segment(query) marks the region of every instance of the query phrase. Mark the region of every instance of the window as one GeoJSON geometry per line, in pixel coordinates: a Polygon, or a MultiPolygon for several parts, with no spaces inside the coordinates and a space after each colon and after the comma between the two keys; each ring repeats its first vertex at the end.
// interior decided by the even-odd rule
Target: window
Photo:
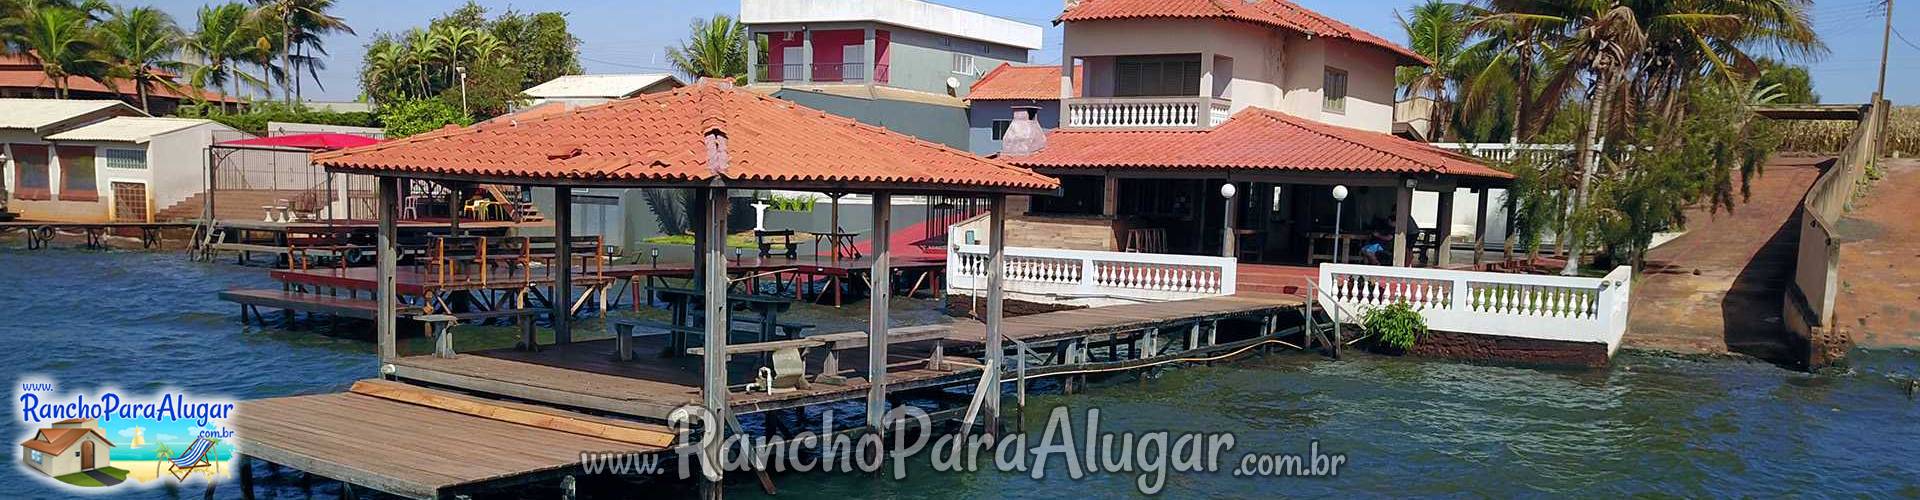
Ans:
{"type": "Polygon", "coordinates": [[[952,65],[951,72],[966,75],[976,75],[975,61],[973,56],[968,54],[954,53],[952,56],[952,65]]]}
{"type": "Polygon", "coordinates": [[[1200,96],[1201,62],[1197,54],[1168,56],[1123,56],[1115,59],[1115,97],[1166,96],[1200,96]]]}
{"type": "Polygon", "coordinates": [[[30,459],[33,463],[38,464],[44,464],[44,455],[41,451],[35,450],[30,450],[30,459]]]}
{"type": "Polygon", "coordinates": [[[1065,175],[1059,177],[1061,184],[1061,196],[1038,195],[1031,197],[1030,212],[1040,214],[1083,215],[1098,215],[1102,213],[1105,194],[1105,178],[1097,176],[1087,176],[1065,175]]]}
{"type": "Polygon", "coordinates": [[[60,162],[61,180],[60,199],[64,201],[98,201],[99,197],[93,147],[59,147],[55,149],[60,162]]]}
{"type": "Polygon", "coordinates": [[[131,149],[103,149],[96,163],[98,167],[125,169],[147,169],[147,159],[145,150],[131,149]]]}
{"type": "Polygon", "coordinates": [[[14,144],[9,146],[9,157],[16,168],[15,190],[14,197],[23,200],[51,200],[51,185],[50,181],[48,148],[42,145],[14,144]]]}
{"type": "Polygon", "coordinates": [[[991,125],[992,129],[991,136],[993,140],[998,141],[1003,140],[1004,137],[1011,124],[1011,120],[993,120],[991,125]]]}
{"type": "Polygon", "coordinates": [[[1346,109],[1348,82],[1348,75],[1346,71],[1329,67],[1325,69],[1323,85],[1323,111],[1335,113],[1344,113],[1346,109]]]}

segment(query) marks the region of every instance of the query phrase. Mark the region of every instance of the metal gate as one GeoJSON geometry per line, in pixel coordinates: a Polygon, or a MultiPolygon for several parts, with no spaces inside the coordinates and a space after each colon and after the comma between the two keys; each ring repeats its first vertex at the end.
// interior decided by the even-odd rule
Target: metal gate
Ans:
{"type": "Polygon", "coordinates": [[[126,182],[112,182],[111,186],[113,198],[113,219],[118,222],[151,222],[150,217],[146,185],[142,183],[126,182]]]}

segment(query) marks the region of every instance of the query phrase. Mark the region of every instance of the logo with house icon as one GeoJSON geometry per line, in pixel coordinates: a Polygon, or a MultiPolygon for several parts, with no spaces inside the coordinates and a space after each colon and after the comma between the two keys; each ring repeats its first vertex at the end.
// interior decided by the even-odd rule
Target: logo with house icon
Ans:
{"type": "Polygon", "coordinates": [[[50,427],[38,429],[31,438],[21,443],[24,464],[31,469],[67,483],[82,486],[113,486],[126,480],[127,471],[113,467],[110,452],[115,445],[102,432],[96,419],[88,418],[75,418],[53,422],[50,427]]]}

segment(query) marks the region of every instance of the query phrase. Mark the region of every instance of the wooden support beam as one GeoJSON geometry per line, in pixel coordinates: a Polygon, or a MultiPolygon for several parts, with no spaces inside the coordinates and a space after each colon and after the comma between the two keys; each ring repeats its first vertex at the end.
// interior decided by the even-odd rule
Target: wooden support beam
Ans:
{"type": "MultiPolygon", "coordinates": [[[[727,346],[730,322],[727,318],[727,296],[728,282],[725,257],[728,196],[725,188],[704,188],[696,196],[696,208],[699,213],[695,232],[696,240],[703,242],[698,259],[702,265],[697,274],[701,283],[705,321],[704,348],[701,391],[703,403],[715,420],[723,422],[730,418],[728,398],[727,346]]],[[[704,451],[704,459],[718,472],[723,440],[713,438],[704,451]]],[[[702,498],[718,499],[722,496],[721,480],[715,478],[701,483],[702,498]]]]}
{"type": "Polygon", "coordinates": [[[1450,241],[1452,234],[1455,194],[1457,190],[1453,189],[1446,189],[1439,193],[1439,201],[1436,219],[1437,242],[1432,262],[1435,267],[1445,267],[1451,265],[1450,241]]]}
{"type": "Polygon", "coordinates": [[[389,177],[379,177],[376,183],[376,192],[378,211],[376,287],[377,306],[376,317],[376,339],[379,359],[383,362],[397,357],[397,325],[396,310],[398,301],[395,277],[397,265],[397,210],[401,179],[389,177]]]}
{"type": "Polygon", "coordinates": [[[1484,257],[1487,231],[1490,190],[1486,188],[1480,188],[1476,190],[1477,194],[1475,233],[1474,238],[1473,263],[1477,266],[1484,263],[1484,257]]]}
{"type": "Polygon", "coordinates": [[[1007,198],[1003,195],[997,195],[990,198],[989,233],[989,260],[987,272],[988,291],[985,323],[988,364],[997,368],[982,376],[995,378],[990,388],[994,393],[992,397],[986,399],[987,424],[989,429],[998,429],[997,419],[1002,407],[999,391],[1000,368],[1005,366],[1005,342],[1003,330],[1004,310],[1005,252],[1006,242],[1005,226],[1009,216],[1007,198]]]}
{"type": "Polygon", "coordinates": [[[1406,266],[1410,245],[1410,240],[1412,224],[1411,217],[1411,209],[1414,190],[1412,186],[1413,181],[1409,179],[1396,187],[1394,245],[1391,266],[1400,267],[1406,266]]]}
{"type": "Polygon", "coordinates": [[[869,389],[867,400],[867,424],[877,430],[883,423],[882,418],[886,410],[885,405],[889,353],[888,324],[890,317],[889,305],[891,292],[890,244],[891,196],[884,192],[873,193],[872,212],[873,228],[871,242],[871,252],[873,256],[870,272],[868,371],[869,389]]]}
{"type": "Polygon", "coordinates": [[[550,317],[556,344],[566,344],[571,342],[572,305],[573,299],[572,275],[573,269],[571,216],[573,207],[571,187],[554,187],[554,211],[553,215],[555,239],[554,251],[555,257],[553,262],[555,267],[554,294],[549,301],[552,307],[550,317]]]}

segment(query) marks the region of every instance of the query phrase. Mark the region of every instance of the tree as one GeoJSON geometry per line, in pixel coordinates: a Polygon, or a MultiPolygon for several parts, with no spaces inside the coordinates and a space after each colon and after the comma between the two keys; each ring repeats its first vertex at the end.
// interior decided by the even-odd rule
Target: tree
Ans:
{"type": "Polygon", "coordinates": [[[33,53],[37,58],[45,75],[55,83],[57,98],[66,99],[70,91],[69,78],[76,76],[103,78],[107,64],[98,51],[98,41],[88,26],[90,18],[86,12],[73,8],[43,5],[23,11],[16,42],[20,48],[33,53]]]}
{"type": "Polygon", "coordinates": [[[283,67],[292,79],[286,93],[289,104],[299,100],[302,88],[299,77],[299,67],[307,66],[309,74],[317,76],[317,59],[305,54],[309,50],[323,56],[327,54],[323,42],[324,35],[336,33],[357,34],[342,18],[327,13],[334,5],[334,0],[252,0],[257,7],[253,13],[257,22],[271,21],[270,25],[278,27],[279,41],[278,45],[283,67]]]}
{"type": "Polygon", "coordinates": [[[744,25],[723,14],[717,14],[707,20],[695,19],[691,24],[689,38],[676,47],[668,47],[665,54],[675,69],[694,79],[705,77],[735,79],[746,75],[746,30],[744,25]]]}
{"type": "Polygon", "coordinates": [[[436,130],[450,124],[464,126],[472,123],[472,119],[466,116],[456,107],[438,99],[419,99],[381,106],[380,120],[385,124],[385,133],[387,138],[396,139],[436,130]]]}
{"type": "Polygon", "coordinates": [[[174,57],[183,44],[184,34],[169,14],[152,7],[116,8],[109,18],[101,24],[100,30],[111,65],[109,73],[113,76],[133,80],[142,110],[152,114],[149,98],[151,88],[157,84],[178,90],[171,80],[159,77],[156,73],[160,69],[177,70],[182,66],[174,57]]]}
{"type": "Polygon", "coordinates": [[[579,42],[567,32],[565,17],[557,13],[523,14],[512,10],[488,20],[485,9],[471,2],[431,21],[426,28],[416,28],[397,34],[377,33],[363,58],[360,79],[367,97],[382,104],[437,98],[459,109],[464,101],[476,120],[505,114],[524,100],[523,88],[580,70],[573,49],[579,42]],[[464,89],[460,71],[465,68],[464,89]]]}
{"type": "Polygon", "coordinates": [[[1760,70],[1756,85],[1761,88],[1776,86],[1779,94],[1778,104],[1811,104],[1820,102],[1820,96],[1814,92],[1810,75],[1807,67],[1785,63],[1771,58],[1760,58],[1755,60],[1760,70]]]}
{"type": "Polygon", "coordinates": [[[1467,75],[1465,62],[1470,58],[1468,42],[1469,20],[1462,5],[1435,0],[1429,0],[1411,10],[1411,17],[1397,16],[1402,29],[1407,33],[1411,49],[1431,61],[1430,65],[1400,67],[1396,74],[1396,79],[1406,98],[1425,96],[1432,98],[1434,102],[1430,115],[1431,129],[1428,134],[1429,138],[1437,141],[1445,138],[1453,118],[1455,90],[1467,75]]]}
{"type": "Polygon", "coordinates": [[[230,2],[225,4],[204,6],[198,11],[196,29],[185,41],[182,51],[195,60],[187,64],[190,82],[197,87],[230,88],[229,97],[237,97],[240,83],[244,82],[250,85],[263,85],[265,81],[241,71],[235,66],[239,62],[255,60],[257,50],[257,25],[248,21],[249,10],[242,4],[230,2]]]}

